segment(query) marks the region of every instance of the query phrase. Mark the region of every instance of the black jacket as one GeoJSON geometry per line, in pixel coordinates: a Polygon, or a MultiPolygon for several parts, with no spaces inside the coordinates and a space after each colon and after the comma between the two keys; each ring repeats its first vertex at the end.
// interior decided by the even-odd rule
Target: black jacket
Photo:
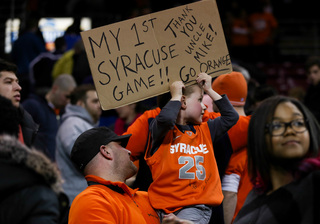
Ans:
{"type": "Polygon", "coordinates": [[[29,224],[42,223],[51,224],[58,223],[62,215],[60,211],[65,211],[67,203],[59,200],[63,194],[61,186],[61,178],[56,165],[40,152],[36,150],[27,148],[26,146],[20,143],[17,139],[7,135],[0,135],[0,219],[0,223],[5,223],[16,224],[20,223],[29,224]]]}
{"type": "Polygon", "coordinates": [[[36,142],[36,136],[38,131],[39,125],[35,123],[31,115],[21,106],[20,105],[18,112],[19,110],[20,123],[24,140],[25,144],[29,147],[34,146],[36,142]]]}
{"type": "Polygon", "coordinates": [[[314,171],[301,179],[290,183],[279,188],[270,194],[258,194],[254,189],[249,193],[243,206],[239,212],[233,224],[246,224],[250,223],[255,224],[281,224],[285,223],[296,224],[320,224],[320,191],[319,193],[320,185],[320,171],[314,171]]]}
{"type": "Polygon", "coordinates": [[[320,84],[319,82],[316,86],[310,85],[308,89],[307,90],[304,101],[305,106],[311,111],[318,121],[320,124],[320,106],[319,102],[320,94],[320,84]]]}

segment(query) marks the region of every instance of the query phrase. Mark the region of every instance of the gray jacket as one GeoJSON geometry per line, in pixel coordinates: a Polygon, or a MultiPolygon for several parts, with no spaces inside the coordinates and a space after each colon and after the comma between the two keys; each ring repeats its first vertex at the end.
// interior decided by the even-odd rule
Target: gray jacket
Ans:
{"type": "Polygon", "coordinates": [[[63,190],[67,195],[71,204],[74,198],[87,187],[87,183],[84,177],[80,171],[75,167],[70,159],[70,156],[73,145],[78,136],[85,131],[94,127],[98,125],[94,123],[92,118],[85,108],[79,106],[68,104],[66,107],[65,112],[61,120],[61,124],[58,130],[56,138],[56,159],[57,163],[62,175],[63,181],[63,190]]]}

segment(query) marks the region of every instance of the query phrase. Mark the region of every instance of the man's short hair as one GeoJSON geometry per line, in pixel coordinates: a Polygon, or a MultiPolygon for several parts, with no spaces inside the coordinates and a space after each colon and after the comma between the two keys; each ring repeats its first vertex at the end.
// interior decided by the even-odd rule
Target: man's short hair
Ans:
{"type": "Polygon", "coordinates": [[[95,87],[91,84],[83,84],[78,86],[71,92],[70,97],[70,102],[73,106],[74,105],[80,100],[84,102],[86,101],[86,99],[87,95],[86,95],[88,91],[96,91],[95,87]]]}
{"type": "Polygon", "coordinates": [[[0,75],[1,77],[1,72],[4,71],[12,72],[16,74],[17,72],[17,66],[14,64],[5,60],[0,58],[0,75]]]}
{"type": "Polygon", "coordinates": [[[65,91],[69,90],[71,88],[75,88],[77,85],[75,80],[72,75],[68,74],[61,74],[54,80],[53,85],[55,85],[59,87],[61,89],[65,91]]]}
{"type": "Polygon", "coordinates": [[[310,56],[307,60],[305,64],[305,67],[307,71],[308,74],[310,72],[308,71],[312,66],[317,65],[320,69],[320,57],[316,56],[310,56]]]}

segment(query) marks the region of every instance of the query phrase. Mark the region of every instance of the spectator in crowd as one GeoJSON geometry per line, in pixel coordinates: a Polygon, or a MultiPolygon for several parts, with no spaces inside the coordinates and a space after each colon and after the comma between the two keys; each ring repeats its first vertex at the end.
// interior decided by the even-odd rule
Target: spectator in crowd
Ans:
{"type": "Polygon", "coordinates": [[[137,167],[130,161],[130,152],[124,148],[126,145],[130,135],[119,136],[106,127],[98,127],[86,131],[77,138],[73,147],[71,154],[71,159],[84,174],[88,183],[89,187],[76,197],[70,209],[69,223],[78,223],[79,221],[87,223],[99,218],[101,222],[109,223],[159,223],[159,217],[148,202],[147,192],[136,192],[124,184],[125,180],[135,174],[137,167]]]}
{"type": "Polygon", "coordinates": [[[150,124],[150,142],[145,157],[146,161],[149,166],[152,173],[153,181],[148,189],[150,201],[153,207],[159,211],[160,219],[166,214],[173,213],[180,218],[200,223],[209,223],[212,212],[212,207],[219,206],[222,202],[223,198],[220,179],[212,143],[224,135],[237,121],[239,116],[231,105],[227,97],[222,97],[213,90],[211,86],[211,77],[205,73],[200,73],[196,79],[197,83],[187,87],[180,81],[173,82],[170,87],[171,99],[150,124]],[[202,102],[203,91],[210,95],[219,108],[222,116],[213,120],[202,123],[202,116],[206,108],[202,102]]]}
{"type": "Polygon", "coordinates": [[[287,95],[291,97],[295,98],[302,102],[304,102],[305,97],[306,93],[304,88],[300,86],[296,86],[290,89],[289,90],[287,95]]]}
{"type": "Polygon", "coordinates": [[[211,98],[208,94],[204,94],[203,99],[203,103],[207,108],[206,110],[209,112],[214,112],[213,100],[211,98]]]}
{"type": "MultiPolygon", "coordinates": [[[[124,183],[127,178],[129,178],[136,173],[137,169],[130,159],[130,151],[124,148],[128,141],[131,135],[126,135],[118,136],[111,130],[105,127],[96,127],[88,130],[81,134],[76,140],[73,146],[71,154],[71,159],[77,167],[83,174],[89,186],[76,197],[70,209],[69,220],[69,224],[80,223],[137,223],[141,224],[146,223],[159,223],[159,217],[152,207],[149,201],[147,192],[133,190],[124,183]]],[[[192,224],[185,220],[176,219],[178,218],[172,215],[164,219],[163,224],[192,224]]]]}
{"type": "Polygon", "coordinates": [[[319,207],[320,196],[318,192],[320,185],[320,162],[319,158],[320,134],[320,128],[317,121],[309,110],[299,101],[293,98],[282,96],[274,96],[263,101],[253,114],[249,125],[248,138],[248,169],[254,188],[249,194],[244,205],[238,214],[234,222],[235,224],[248,223],[319,223],[320,220],[319,207]]]}
{"type": "Polygon", "coordinates": [[[308,77],[308,80],[310,84],[308,88],[305,96],[304,101],[305,104],[308,108],[314,115],[318,121],[319,123],[320,121],[320,106],[319,102],[320,96],[320,57],[312,56],[313,57],[309,57],[305,64],[308,77]]]}
{"type": "MultiPolygon", "coordinates": [[[[212,88],[220,95],[226,94],[234,108],[238,113],[241,118],[238,122],[242,124],[231,127],[238,133],[237,138],[230,139],[233,150],[230,160],[222,180],[222,189],[224,196],[223,204],[224,222],[227,224],[231,223],[238,213],[252,187],[247,169],[247,149],[246,145],[240,144],[237,143],[242,139],[247,139],[247,132],[249,123],[251,116],[246,116],[244,109],[245,102],[247,97],[247,82],[241,72],[232,72],[229,74],[224,74],[217,77],[212,84],[212,88]]],[[[219,112],[215,106],[215,112],[219,112]]]]}
{"type": "Polygon", "coordinates": [[[246,110],[246,114],[252,114],[255,109],[260,105],[263,100],[273,96],[278,95],[278,91],[274,88],[276,87],[266,84],[261,84],[263,85],[258,85],[254,87],[253,91],[251,100],[251,104],[247,104],[246,110]]]}
{"type": "Polygon", "coordinates": [[[45,43],[41,32],[39,28],[39,22],[40,16],[36,13],[32,13],[29,15],[27,15],[25,24],[22,23],[20,32],[18,38],[13,44],[11,55],[12,61],[17,65],[18,69],[16,74],[20,81],[20,85],[22,86],[22,101],[27,98],[30,92],[32,91],[29,72],[29,68],[31,61],[35,58],[41,53],[46,51],[45,43]]]}
{"type": "Polygon", "coordinates": [[[0,96],[0,176],[1,180],[0,187],[0,223],[8,223],[12,224],[27,223],[41,223],[56,224],[61,220],[67,210],[66,204],[68,203],[67,198],[62,191],[61,176],[57,169],[56,165],[51,162],[45,155],[35,149],[31,149],[18,140],[19,131],[18,112],[17,107],[13,106],[12,102],[7,98],[0,96]]]}
{"type": "Polygon", "coordinates": [[[127,129],[141,114],[140,108],[140,104],[138,103],[131,103],[133,104],[126,105],[115,109],[116,113],[117,113],[118,117],[116,120],[113,128],[115,133],[118,135],[120,135],[124,133],[127,129]]]}
{"type": "MultiPolygon", "coordinates": [[[[110,129],[114,131],[117,135],[120,135],[124,133],[127,129],[141,114],[142,110],[142,106],[140,102],[136,102],[138,103],[134,103],[117,108],[115,110],[117,117],[114,124],[110,126],[110,129]]],[[[134,175],[134,176],[128,179],[127,178],[126,184],[131,187],[134,181],[135,181],[136,175],[134,175]]],[[[139,166],[139,161],[135,161],[134,163],[138,168],[139,166]]]]}
{"type": "Polygon", "coordinates": [[[75,16],[74,18],[73,16],[73,23],[67,28],[63,37],[66,43],[66,50],[71,50],[78,41],[82,39],[81,38],[80,32],[84,31],[81,28],[81,19],[79,16],[75,16]]]}
{"type": "Polygon", "coordinates": [[[76,87],[76,83],[72,76],[68,74],[63,74],[58,77],[54,82],[52,86],[45,96],[41,96],[34,94],[30,94],[30,96],[22,103],[24,107],[31,115],[36,123],[39,124],[38,137],[40,143],[42,144],[36,147],[43,149],[41,150],[47,152],[47,156],[53,161],[55,161],[55,140],[60,120],[60,117],[64,111],[65,106],[69,103],[69,99],[71,91],[76,87]]]}
{"type": "Polygon", "coordinates": [[[91,73],[88,60],[86,54],[84,46],[84,45],[81,38],[74,44],[73,48],[65,52],[62,56],[54,65],[52,73],[53,80],[57,78],[60,75],[65,73],[67,74],[71,74],[74,78],[76,81],[77,85],[80,85],[90,81],[89,77],[91,77],[91,73]]]}
{"type": "Polygon", "coordinates": [[[65,51],[66,49],[66,45],[65,41],[63,37],[58,37],[55,41],[55,50],[52,52],[43,52],[39,54],[36,58],[32,60],[29,67],[29,71],[30,77],[34,92],[39,95],[45,95],[45,94],[52,86],[53,82],[52,75],[51,77],[53,67],[55,63],[62,55],[65,51]]]}
{"type": "Polygon", "coordinates": [[[58,166],[61,171],[64,182],[63,184],[63,188],[68,197],[71,204],[76,195],[77,195],[86,188],[87,184],[80,171],[74,165],[70,159],[71,150],[74,143],[78,136],[85,131],[99,125],[98,124],[99,118],[101,114],[101,109],[99,100],[94,85],[80,85],[73,90],[70,95],[70,103],[66,107],[65,113],[63,114],[56,138],[56,159],[58,166]]]}
{"type": "Polygon", "coordinates": [[[276,49],[276,39],[278,24],[277,20],[272,13],[268,12],[264,10],[264,5],[257,1],[253,4],[254,12],[250,13],[248,19],[250,32],[251,44],[251,62],[270,62],[275,59],[276,55],[274,53],[276,49]]]}
{"type": "Polygon", "coordinates": [[[16,75],[17,69],[16,65],[7,61],[0,59],[0,95],[9,99],[16,108],[18,108],[19,130],[19,134],[20,138],[26,145],[30,147],[33,145],[37,145],[37,141],[36,136],[38,130],[38,126],[33,120],[30,114],[26,111],[23,108],[20,104],[21,98],[21,87],[19,84],[19,80],[16,75]]]}
{"type": "Polygon", "coordinates": [[[250,54],[248,54],[248,51],[250,43],[250,30],[248,22],[248,15],[247,10],[243,7],[238,6],[232,13],[231,19],[230,30],[230,48],[231,58],[233,58],[247,62],[250,61],[250,54]]]}

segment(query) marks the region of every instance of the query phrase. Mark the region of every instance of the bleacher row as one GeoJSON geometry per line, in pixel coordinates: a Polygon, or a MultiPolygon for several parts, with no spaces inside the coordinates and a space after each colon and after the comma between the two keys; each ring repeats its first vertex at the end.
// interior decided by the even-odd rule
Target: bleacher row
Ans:
{"type": "Polygon", "coordinates": [[[257,64],[258,69],[262,71],[266,76],[266,80],[267,84],[272,86],[277,89],[279,94],[288,95],[290,94],[290,91],[299,90],[306,90],[308,85],[307,75],[303,63],[281,62],[283,63],[268,63],[270,64],[262,63],[257,64]]]}

